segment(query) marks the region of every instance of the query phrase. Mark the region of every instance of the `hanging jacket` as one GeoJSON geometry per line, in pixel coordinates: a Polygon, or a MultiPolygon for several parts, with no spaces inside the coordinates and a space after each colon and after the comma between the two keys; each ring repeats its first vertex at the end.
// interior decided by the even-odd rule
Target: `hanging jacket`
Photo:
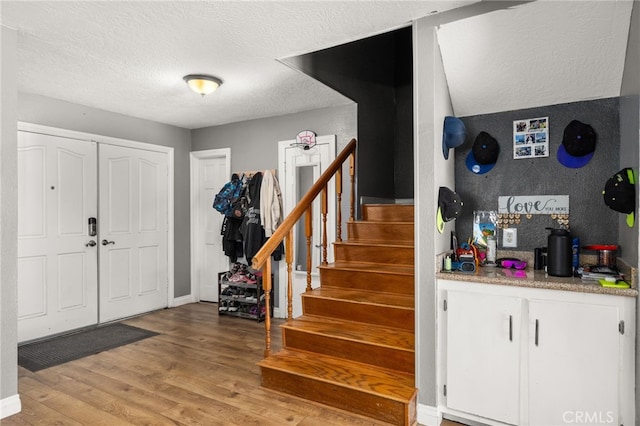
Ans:
{"type": "Polygon", "coordinates": [[[260,196],[260,212],[261,222],[267,238],[271,236],[275,230],[281,223],[283,219],[282,196],[278,181],[271,170],[265,170],[262,181],[260,196]]]}
{"type": "Polygon", "coordinates": [[[264,229],[261,223],[260,214],[260,193],[262,184],[263,176],[261,172],[257,172],[247,183],[247,189],[246,194],[248,202],[248,207],[242,224],[241,231],[243,236],[245,256],[248,264],[250,264],[254,255],[259,251],[265,240],[265,236],[264,229]]]}

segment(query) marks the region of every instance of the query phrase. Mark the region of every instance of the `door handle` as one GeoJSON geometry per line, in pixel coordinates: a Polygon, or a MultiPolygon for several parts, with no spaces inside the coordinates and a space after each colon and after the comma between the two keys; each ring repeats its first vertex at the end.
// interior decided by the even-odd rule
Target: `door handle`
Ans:
{"type": "Polygon", "coordinates": [[[115,241],[109,241],[105,239],[103,239],[101,243],[104,246],[111,244],[114,244],[115,246],[115,241]]]}
{"type": "Polygon", "coordinates": [[[535,321],[535,346],[539,346],[539,321],[537,318],[535,321]]]}
{"type": "Polygon", "coordinates": [[[511,314],[509,317],[509,341],[513,342],[513,317],[511,314]]]}
{"type": "Polygon", "coordinates": [[[84,245],[87,247],[93,247],[97,245],[96,241],[94,240],[90,240],[89,242],[84,245]]]}

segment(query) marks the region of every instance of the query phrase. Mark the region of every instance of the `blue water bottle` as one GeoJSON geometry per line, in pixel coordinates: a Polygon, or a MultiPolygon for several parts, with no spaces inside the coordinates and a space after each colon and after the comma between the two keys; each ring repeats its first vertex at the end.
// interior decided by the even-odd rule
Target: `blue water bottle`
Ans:
{"type": "Polygon", "coordinates": [[[574,271],[575,271],[579,268],[580,264],[580,259],[579,261],[580,253],[580,242],[579,238],[575,237],[574,237],[572,241],[572,266],[574,271]]]}

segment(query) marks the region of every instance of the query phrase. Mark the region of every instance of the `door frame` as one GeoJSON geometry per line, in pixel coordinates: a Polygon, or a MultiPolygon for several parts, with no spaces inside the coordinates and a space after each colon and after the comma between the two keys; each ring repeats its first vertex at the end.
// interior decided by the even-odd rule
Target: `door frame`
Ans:
{"type": "MultiPolygon", "coordinates": [[[[297,140],[293,140],[284,140],[278,142],[278,177],[282,193],[283,209],[283,214],[285,218],[290,212],[286,211],[287,202],[287,198],[293,195],[286,193],[287,189],[286,153],[287,149],[301,149],[293,146],[297,140]]],[[[327,223],[328,251],[328,261],[331,262],[333,258],[332,242],[335,241],[336,229],[336,213],[335,176],[329,181],[328,188],[328,205],[329,211],[327,223]]],[[[279,265],[278,270],[278,306],[274,310],[274,316],[280,318],[286,318],[288,314],[287,298],[288,286],[288,278],[286,262],[282,261],[279,265]]],[[[335,134],[316,136],[317,145],[329,145],[329,155],[328,164],[324,165],[320,164],[320,174],[333,162],[337,156],[337,138],[335,134]]],[[[313,221],[313,232],[315,237],[321,237],[321,229],[318,229],[314,224],[320,225],[320,215],[315,215],[313,221]]],[[[306,278],[306,272],[296,271],[293,265],[292,278],[294,282],[298,279],[306,278]]],[[[311,270],[312,284],[319,284],[319,270],[311,270]]],[[[294,300],[299,295],[293,294],[294,300]]],[[[296,233],[294,225],[294,241],[296,233]]],[[[295,292],[295,283],[292,284],[295,292]]],[[[295,262],[295,253],[293,256],[295,262]]]]}
{"type": "Polygon", "coordinates": [[[17,130],[86,141],[120,146],[164,153],[168,155],[167,197],[168,205],[167,219],[168,223],[167,250],[167,279],[168,283],[167,294],[167,307],[177,307],[174,295],[174,271],[175,267],[174,262],[174,176],[174,148],[170,147],[112,137],[89,133],[18,121],[17,125],[17,130]]]}
{"type": "Polygon", "coordinates": [[[190,154],[190,227],[191,249],[191,278],[192,288],[191,297],[196,301],[200,301],[200,281],[197,273],[198,267],[197,263],[201,256],[200,250],[202,246],[200,243],[201,230],[199,226],[200,222],[200,215],[197,202],[200,191],[199,179],[200,173],[200,160],[225,157],[225,175],[231,177],[231,148],[221,148],[198,151],[192,151],[190,154]]]}

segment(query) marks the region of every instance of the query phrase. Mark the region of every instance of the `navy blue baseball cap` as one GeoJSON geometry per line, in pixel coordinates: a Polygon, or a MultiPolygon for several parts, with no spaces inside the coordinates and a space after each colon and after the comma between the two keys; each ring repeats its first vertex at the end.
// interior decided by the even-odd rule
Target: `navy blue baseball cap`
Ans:
{"type": "Polygon", "coordinates": [[[449,149],[459,147],[464,143],[466,136],[466,129],[464,123],[459,118],[451,116],[446,116],[444,121],[443,130],[442,146],[444,158],[448,160],[449,153],[449,149]]]}
{"type": "Polygon", "coordinates": [[[564,166],[570,168],[580,168],[586,165],[592,158],[595,152],[596,142],[597,137],[593,128],[589,125],[581,122],[577,120],[573,120],[565,127],[563,137],[562,143],[559,147],[557,153],[557,160],[564,166]]]}

